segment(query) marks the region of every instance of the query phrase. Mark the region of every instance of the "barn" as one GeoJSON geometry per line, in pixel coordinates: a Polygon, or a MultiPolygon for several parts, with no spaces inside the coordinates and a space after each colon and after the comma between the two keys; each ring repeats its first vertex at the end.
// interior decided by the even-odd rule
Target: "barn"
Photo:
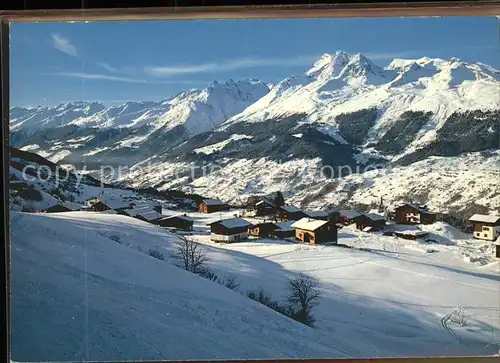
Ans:
{"type": "Polygon", "coordinates": [[[275,215],[277,211],[277,209],[273,202],[270,201],[266,199],[261,200],[255,204],[256,216],[260,216],[275,215]]]}
{"type": "Polygon", "coordinates": [[[338,227],[334,223],[324,220],[319,220],[306,217],[294,222],[291,227],[295,228],[295,238],[303,242],[314,244],[337,243],[337,231],[338,227]]]}
{"type": "Polygon", "coordinates": [[[402,205],[395,208],[395,221],[400,224],[431,224],[437,221],[437,214],[430,212],[426,206],[417,205],[408,203],[402,205]]]}
{"type": "Polygon", "coordinates": [[[366,231],[371,231],[383,229],[386,224],[386,221],[384,216],[373,213],[369,213],[365,214],[361,214],[356,220],[356,229],[366,231]]]}
{"type": "Polygon", "coordinates": [[[327,212],[323,211],[304,211],[305,216],[314,219],[325,220],[329,220],[330,216],[331,215],[327,212]]]}
{"type": "Polygon", "coordinates": [[[76,203],[69,202],[65,201],[67,202],[60,202],[55,205],[50,207],[45,210],[46,213],[56,213],[63,212],[78,211],[82,209],[82,206],[76,203]]]}
{"type": "Polygon", "coordinates": [[[277,223],[269,222],[260,222],[262,223],[257,223],[252,225],[248,230],[249,235],[261,237],[267,237],[271,235],[278,227],[277,223]]]}
{"type": "Polygon", "coordinates": [[[226,211],[230,210],[230,207],[224,202],[218,199],[203,199],[199,204],[199,212],[204,213],[212,213],[222,211],[226,211]]]}
{"type": "Polygon", "coordinates": [[[303,211],[298,208],[298,207],[291,205],[284,205],[286,206],[282,206],[277,209],[277,214],[280,219],[285,220],[293,220],[297,221],[306,216],[303,211]]]}
{"type": "Polygon", "coordinates": [[[253,224],[241,218],[236,217],[228,219],[216,221],[209,224],[211,233],[211,240],[217,242],[235,242],[244,240],[248,238],[248,230],[253,224]]]}
{"type": "Polygon", "coordinates": [[[296,229],[291,226],[295,221],[285,221],[276,224],[278,228],[273,231],[271,235],[279,239],[283,239],[288,238],[295,237],[295,230],[296,229]]]}
{"type": "Polygon", "coordinates": [[[426,237],[429,233],[424,231],[418,230],[406,230],[404,231],[394,231],[394,235],[400,238],[411,240],[417,240],[415,239],[426,237]]]}
{"type": "Polygon", "coordinates": [[[356,223],[356,220],[361,217],[361,213],[358,212],[353,210],[341,210],[340,212],[339,210],[340,219],[340,223],[347,225],[351,224],[356,223]]]}
{"type": "Polygon", "coordinates": [[[494,241],[500,236],[500,216],[494,215],[489,215],[475,214],[468,220],[473,223],[473,234],[474,238],[479,239],[485,240],[494,241]]]}
{"type": "Polygon", "coordinates": [[[190,217],[185,214],[183,215],[170,216],[164,217],[158,220],[158,225],[162,227],[173,228],[186,231],[191,231],[193,228],[193,224],[194,220],[190,217]]]}

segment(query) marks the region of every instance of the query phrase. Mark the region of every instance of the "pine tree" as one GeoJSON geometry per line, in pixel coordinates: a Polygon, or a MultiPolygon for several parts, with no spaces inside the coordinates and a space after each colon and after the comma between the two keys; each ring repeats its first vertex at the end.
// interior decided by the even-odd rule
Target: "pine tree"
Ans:
{"type": "Polygon", "coordinates": [[[284,205],[285,203],[285,201],[282,193],[280,192],[282,191],[277,191],[274,199],[274,203],[276,207],[280,207],[284,205]]]}

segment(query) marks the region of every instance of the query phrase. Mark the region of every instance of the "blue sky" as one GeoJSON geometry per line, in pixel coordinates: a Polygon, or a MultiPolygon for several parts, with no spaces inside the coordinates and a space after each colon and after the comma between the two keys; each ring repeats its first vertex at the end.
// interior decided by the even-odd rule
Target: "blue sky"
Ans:
{"type": "Polygon", "coordinates": [[[457,57],[467,61],[479,61],[500,68],[499,19],[495,17],[438,17],[430,18],[301,19],[129,21],[73,23],[11,23],[11,104],[24,106],[51,105],[78,100],[98,100],[107,104],[132,100],[161,100],[185,89],[201,87],[214,80],[257,78],[267,82],[275,82],[308,69],[317,57],[341,49],[348,52],[362,53],[381,66],[386,66],[393,57],[416,58],[425,56],[446,58],[457,57]]]}

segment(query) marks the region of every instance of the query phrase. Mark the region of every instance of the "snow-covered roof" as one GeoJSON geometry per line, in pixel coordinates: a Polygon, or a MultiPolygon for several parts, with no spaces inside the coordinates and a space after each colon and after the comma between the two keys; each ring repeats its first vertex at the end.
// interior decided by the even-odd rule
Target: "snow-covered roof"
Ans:
{"type": "Polygon", "coordinates": [[[263,204],[267,204],[273,206],[274,206],[274,203],[268,200],[264,199],[262,200],[261,200],[255,204],[257,206],[263,204]]]}
{"type": "Polygon", "coordinates": [[[393,233],[397,234],[415,236],[424,236],[428,234],[428,232],[419,230],[404,230],[402,231],[396,231],[393,233]]]}
{"type": "Polygon", "coordinates": [[[291,225],[291,227],[296,228],[312,231],[313,231],[319,228],[328,223],[328,221],[314,219],[306,217],[302,218],[291,225]]]}
{"type": "Polygon", "coordinates": [[[136,214],[136,216],[140,216],[149,221],[156,219],[159,217],[159,213],[158,212],[153,210],[149,210],[149,211],[136,214]]]}
{"type": "Polygon", "coordinates": [[[385,217],[381,215],[374,213],[368,213],[363,215],[367,216],[366,217],[373,221],[385,220],[385,217]]]}
{"type": "Polygon", "coordinates": [[[137,216],[139,215],[149,220],[158,218],[161,214],[154,210],[148,207],[144,207],[142,208],[138,208],[130,209],[126,210],[127,214],[131,216],[137,216]],[[154,214],[154,218],[148,218],[149,216],[153,216],[154,214]]]}
{"type": "Polygon", "coordinates": [[[285,221],[283,222],[277,223],[279,230],[286,231],[290,231],[294,229],[292,226],[292,224],[296,223],[293,221],[285,221]]]}
{"type": "Polygon", "coordinates": [[[251,226],[253,224],[241,218],[236,217],[228,219],[213,222],[208,225],[219,224],[227,228],[234,228],[251,226]]]}
{"type": "Polygon", "coordinates": [[[426,205],[419,205],[411,203],[405,203],[396,207],[396,209],[406,206],[408,206],[421,212],[427,213],[431,213],[430,212],[426,205]]]}
{"type": "Polygon", "coordinates": [[[471,221],[475,222],[492,223],[498,223],[500,220],[500,216],[496,215],[489,215],[475,214],[468,220],[471,221]]]}
{"type": "Polygon", "coordinates": [[[114,209],[111,209],[101,212],[103,214],[117,214],[117,213],[114,209]]]}
{"type": "Polygon", "coordinates": [[[348,218],[352,218],[359,217],[361,214],[359,212],[352,210],[343,210],[339,212],[342,216],[344,216],[348,218]]]}
{"type": "Polygon", "coordinates": [[[131,208],[130,206],[130,202],[125,202],[121,200],[105,200],[102,202],[108,206],[113,209],[124,209],[131,208]]]}
{"type": "Polygon", "coordinates": [[[188,216],[183,215],[181,214],[182,215],[167,216],[160,219],[162,220],[166,220],[174,218],[177,218],[182,219],[188,221],[194,221],[194,219],[188,216]]]}
{"type": "Polygon", "coordinates": [[[285,211],[288,212],[298,212],[301,210],[297,207],[292,205],[284,205],[286,206],[281,206],[280,208],[285,211]]]}
{"type": "Polygon", "coordinates": [[[324,211],[305,211],[304,213],[311,218],[329,217],[329,213],[324,211]]]}
{"type": "Polygon", "coordinates": [[[206,205],[223,205],[227,204],[218,199],[203,199],[202,202],[203,203],[206,205]]]}
{"type": "Polygon", "coordinates": [[[64,201],[66,202],[59,203],[63,206],[69,209],[74,211],[77,210],[81,209],[83,206],[80,204],[68,201],[64,201]]]}

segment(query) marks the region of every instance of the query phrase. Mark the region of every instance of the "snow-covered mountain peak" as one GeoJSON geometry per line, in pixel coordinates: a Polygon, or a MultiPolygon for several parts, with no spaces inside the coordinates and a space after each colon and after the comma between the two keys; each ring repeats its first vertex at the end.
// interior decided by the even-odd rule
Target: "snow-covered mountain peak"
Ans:
{"type": "Polygon", "coordinates": [[[348,64],[351,59],[351,55],[343,51],[339,50],[333,54],[326,53],[321,56],[306,73],[307,76],[316,78],[317,79],[322,79],[333,78],[339,75],[343,68],[348,64]]]}
{"type": "Polygon", "coordinates": [[[325,54],[320,57],[306,73],[306,76],[312,81],[322,82],[321,90],[329,90],[343,87],[346,85],[355,88],[369,84],[379,84],[388,82],[395,75],[393,71],[385,70],[371,61],[369,58],[360,53],[352,54],[340,50],[332,54],[325,54]]]}

